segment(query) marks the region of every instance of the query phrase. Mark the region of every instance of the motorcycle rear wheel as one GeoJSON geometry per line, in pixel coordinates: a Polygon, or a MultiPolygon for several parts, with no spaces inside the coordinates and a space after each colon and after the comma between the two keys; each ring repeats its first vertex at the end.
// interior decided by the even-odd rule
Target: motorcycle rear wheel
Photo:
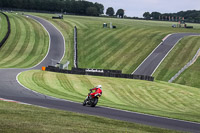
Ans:
{"type": "Polygon", "coordinates": [[[84,100],[83,105],[84,106],[86,106],[86,100],[84,100]]]}

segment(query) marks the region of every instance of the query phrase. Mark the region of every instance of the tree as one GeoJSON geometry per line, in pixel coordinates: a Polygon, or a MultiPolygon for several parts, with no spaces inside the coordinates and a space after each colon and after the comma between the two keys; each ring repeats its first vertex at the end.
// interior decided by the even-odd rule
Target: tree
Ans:
{"type": "Polygon", "coordinates": [[[151,17],[154,17],[152,18],[158,20],[160,15],[162,14],[158,12],[152,12],[151,15],[151,17]]]}
{"type": "Polygon", "coordinates": [[[107,15],[109,16],[113,16],[115,13],[113,7],[109,7],[106,12],[107,15]]]}
{"type": "Polygon", "coordinates": [[[86,10],[86,15],[93,16],[98,16],[98,12],[96,7],[88,7],[86,10]]]}
{"type": "Polygon", "coordinates": [[[143,15],[144,18],[148,20],[149,18],[150,20],[150,13],[149,12],[145,12],[143,15]]]}
{"type": "Polygon", "coordinates": [[[98,14],[98,15],[103,14],[104,14],[104,6],[103,5],[96,2],[95,2],[94,6],[97,8],[98,14]]]}
{"type": "Polygon", "coordinates": [[[118,9],[117,13],[115,14],[121,18],[125,17],[124,16],[124,10],[122,9],[118,9]]]}

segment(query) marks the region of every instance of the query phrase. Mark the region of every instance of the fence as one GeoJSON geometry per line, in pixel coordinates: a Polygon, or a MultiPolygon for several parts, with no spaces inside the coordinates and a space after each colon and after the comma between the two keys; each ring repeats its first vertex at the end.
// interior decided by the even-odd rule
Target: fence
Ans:
{"type": "Polygon", "coordinates": [[[109,77],[124,78],[133,79],[137,79],[150,81],[154,81],[154,77],[150,76],[141,75],[125,74],[121,73],[121,71],[119,70],[113,70],[97,69],[92,69],[76,68],[72,68],[72,70],[69,70],[61,69],[57,67],[52,66],[48,66],[47,68],[46,66],[46,71],[50,71],[54,72],[65,73],[72,74],[87,75],[100,76],[109,77]]]}
{"type": "Polygon", "coordinates": [[[74,32],[74,67],[77,68],[78,68],[78,60],[77,57],[78,59],[77,50],[77,29],[75,25],[74,32]]]}
{"type": "Polygon", "coordinates": [[[8,38],[10,34],[11,29],[10,28],[10,21],[8,17],[5,13],[1,12],[6,18],[8,26],[7,28],[8,30],[5,36],[0,43],[0,47],[3,45],[8,38]]]}
{"type": "Polygon", "coordinates": [[[179,75],[183,72],[190,66],[193,64],[198,57],[200,52],[200,47],[197,52],[193,58],[193,59],[188,62],[180,71],[171,78],[168,82],[171,83],[177,78],[178,78],[179,75]]]}

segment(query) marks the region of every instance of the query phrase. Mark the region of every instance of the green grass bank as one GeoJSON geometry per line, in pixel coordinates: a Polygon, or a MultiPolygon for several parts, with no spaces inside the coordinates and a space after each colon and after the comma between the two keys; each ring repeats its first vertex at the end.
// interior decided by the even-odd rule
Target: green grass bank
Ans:
{"type": "Polygon", "coordinates": [[[158,81],[152,82],[128,79],[112,78],[108,78],[92,76],[74,75],[56,73],[39,71],[40,70],[35,70],[31,71],[27,71],[20,74],[18,78],[21,83],[25,86],[31,89],[40,93],[59,98],[66,99],[82,103],[90,89],[99,84],[103,85],[103,95],[100,99],[98,105],[111,107],[126,110],[133,111],[167,117],[185,120],[200,122],[200,96],[200,89],[176,84],[169,84],[165,82],[158,81]]]}
{"type": "Polygon", "coordinates": [[[200,81],[200,58],[198,58],[196,62],[185,71],[174,81],[176,83],[185,85],[190,86],[196,87],[200,88],[200,83],[199,85],[200,81]]]}
{"type": "Polygon", "coordinates": [[[125,73],[132,73],[141,63],[152,51],[161,41],[166,35],[171,33],[188,32],[200,32],[200,24],[188,24],[195,27],[194,29],[174,28],[170,26],[176,22],[147,21],[143,20],[120,19],[112,18],[92,17],[80,16],[64,15],[64,20],[55,20],[50,17],[54,16],[56,15],[48,14],[40,14],[34,13],[34,15],[45,18],[59,28],[64,35],[66,40],[66,54],[63,63],[70,59],[70,67],[73,66],[73,29],[75,25],[78,29],[78,59],[79,67],[86,68],[93,68],[114,69],[121,70],[125,73]],[[107,28],[103,29],[103,22],[108,24],[111,22],[118,27],[115,29],[111,29],[107,28]]]}
{"type": "Polygon", "coordinates": [[[49,42],[49,37],[48,35],[41,25],[35,21],[22,15],[15,13],[7,13],[8,16],[10,20],[11,26],[11,32],[9,37],[5,43],[0,49],[0,68],[24,68],[31,67],[37,64],[45,57],[48,50],[49,42]]]}
{"type": "Polygon", "coordinates": [[[86,115],[64,111],[57,110],[53,109],[49,109],[37,107],[36,106],[24,105],[13,103],[4,102],[0,101],[0,132],[7,133],[23,133],[27,132],[32,133],[32,132],[43,133],[56,133],[54,132],[65,133],[67,132],[74,133],[80,132],[83,133],[101,132],[118,133],[124,132],[129,133],[144,133],[153,132],[172,133],[176,133],[176,131],[172,131],[148,126],[120,121],[96,116],[86,115]]]}
{"type": "Polygon", "coordinates": [[[5,36],[8,30],[7,28],[8,26],[6,18],[1,12],[0,15],[0,43],[5,36]]]}
{"type": "MultiPolygon", "coordinates": [[[[194,26],[194,29],[175,28],[171,28],[172,23],[173,24],[177,22],[146,21],[144,20],[116,19],[114,18],[108,18],[77,16],[65,15],[63,20],[55,20],[51,19],[52,14],[48,15],[44,14],[33,14],[42,17],[53,23],[55,25],[61,30],[65,37],[66,43],[66,54],[64,59],[62,63],[65,63],[67,59],[71,62],[69,67],[73,67],[73,27],[77,25],[78,31],[78,43],[79,67],[88,68],[120,69],[125,73],[130,73],[134,71],[137,67],[151,52],[161,41],[162,38],[171,33],[189,32],[193,32],[200,33],[200,24],[187,24],[194,26]],[[118,27],[116,29],[103,29],[101,25],[105,22],[107,23],[111,22],[118,27]]],[[[188,61],[192,59],[196,52],[199,47],[199,37],[186,37],[177,44],[154,74],[153,76],[158,80],[167,81],[179,71],[188,61]]],[[[185,78],[184,76],[184,80],[190,80],[185,78]]],[[[198,82],[198,78],[196,78],[196,82],[198,82]]]]}

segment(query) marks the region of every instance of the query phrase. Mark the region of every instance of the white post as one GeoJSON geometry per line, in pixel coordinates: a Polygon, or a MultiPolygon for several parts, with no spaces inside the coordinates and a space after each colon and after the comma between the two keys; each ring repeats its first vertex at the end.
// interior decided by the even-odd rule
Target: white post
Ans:
{"type": "Polygon", "coordinates": [[[112,23],[111,21],[110,23],[110,29],[112,29],[113,28],[112,23]]]}

